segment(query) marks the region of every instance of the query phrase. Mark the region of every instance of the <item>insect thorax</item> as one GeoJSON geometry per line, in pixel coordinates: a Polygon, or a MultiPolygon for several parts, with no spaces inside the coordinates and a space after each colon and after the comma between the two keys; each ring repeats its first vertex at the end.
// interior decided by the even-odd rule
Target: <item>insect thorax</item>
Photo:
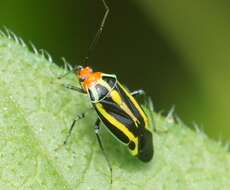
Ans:
{"type": "Polygon", "coordinates": [[[112,90],[115,86],[117,82],[117,78],[116,75],[108,74],[104,74],[103,72],[101,79],[98,80],[96,84],[91,86],[88,90],[88,94],[90,98],[92,103],[96,103],[101,101],[109,95],[112,90]]]}

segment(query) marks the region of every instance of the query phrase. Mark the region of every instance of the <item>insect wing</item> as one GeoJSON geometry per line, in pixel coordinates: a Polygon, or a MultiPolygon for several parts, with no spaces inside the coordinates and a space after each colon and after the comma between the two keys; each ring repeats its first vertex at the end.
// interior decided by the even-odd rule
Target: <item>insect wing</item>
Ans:
{"type": "Polygon", "coordinates": [[[145,114],[140,106],[128,91],[121,84],[117,82],[117,83],[108,96],[107,96],[101,101],[94,104],[96,110],[100,118],[112,134],[122,142],[128,145],[130,150],[132,154],[136,156],[140,152],[140,148],[138,148],[140,141],[140,145],[144,145],[143,143],[145,140],[146,135],[145,134],[147,122],[147,118],[145,114]]]}

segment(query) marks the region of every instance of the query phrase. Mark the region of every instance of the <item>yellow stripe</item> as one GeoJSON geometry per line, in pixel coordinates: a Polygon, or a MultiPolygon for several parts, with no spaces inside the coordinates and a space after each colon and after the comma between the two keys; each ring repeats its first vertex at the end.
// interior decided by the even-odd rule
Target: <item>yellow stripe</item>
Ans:
{"type": "Polygon", "coordinates": [[[105,109],[104,110],[102,104],[98,103],[96,105],[95,103],[97,110],[98,108],[98,110],[107,121],[108,121],[115,127],[127,136],[129,140],[134,142],[136,146],[134,150],[132,152],[130,149],[131,154],[135,156],[136,154],[137,156],[138,150],[138,139],[128,130],[126,126],[121,123],[109,114],[107,113],[105,109]]]}
{"type": "Polygon", "coordinates": [[[134,156],[136,156],[138,153],[138,144],[136,140],[135,144],[136,146],[134,150],[129,149],[130,153],[134,156]]]}
{"type": "Polygon", "coordinates": [[[116,90],[112,90],[110,94],[111,97],[116,104],[120,106],[120,107],[125,113],[131,117],[136,126],[138,126],[137,122],[138,123],[140,123],[139,121],[131,111],[126,104],[122,99],[120,95],[116,90]]]}
{"type": "Polygon", "coordinates": [[[97,102],[96,107],[101,114],[102,114],[104,118],[108,121],[114,126],[116,127],[123,133],[131,140],[133,140],[135,138],[133,134],[128,130],[126,126],[121,123],[109,114],[107,113],[105,109],[104,110],[102,104],[98,103],[97,102]]]}
{"type": "Polygon", "coordinates": [[[139,104],[137,102],[131,94],[118,82],[118,84],[126,94],[134,105],[139,112],[143,118],[146,125],[148,128],[148,119],[146,115],[143,111],[139,104]]]}
{"type": "Polygon", "coordinates": [[[109,85],[108,83],[101,79],[98,81],[99,84],[103,86],[110,92],[112,89],[109,85]]]}

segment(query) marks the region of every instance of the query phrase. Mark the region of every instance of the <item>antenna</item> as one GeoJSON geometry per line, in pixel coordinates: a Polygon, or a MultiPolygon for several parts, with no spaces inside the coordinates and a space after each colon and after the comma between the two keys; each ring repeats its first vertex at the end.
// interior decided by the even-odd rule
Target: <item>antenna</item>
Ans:
{"type": "Polygon", "coordinates": [[[94,37],[94,38],[89,47],[87,55],[85,56],[82,62],[84,65],[87,64],[88,61],[91,54],[95,48],[101,36],[104,26],[106,20],[108,16],[110,10],[105,0],[102,0],[102,2],[104,6],[105,10],[106,10],[102,20],[99,28],[97,32],[94,37]]]}
{"type": "MultiPolygon", "coordinates": [[[[88,49],[88,51],[86,55],[83,59],[81,63],[81,64],[86,65],[88,62],[89,58],[91,54],[95,48],[101,36],[102,32],[103,31],[105,22],[108,16],[110,10],[108,4],[107,6],[106,0],[101,0],[105,9],[105,12],[99,28],[96,33],[88,49]]],[[[64,77],[70,73],[78,70],[80,70],[78,69],[82,67],[80,65],[76,65],[72,70],[57,78],[60,79],[64,77]]]]}

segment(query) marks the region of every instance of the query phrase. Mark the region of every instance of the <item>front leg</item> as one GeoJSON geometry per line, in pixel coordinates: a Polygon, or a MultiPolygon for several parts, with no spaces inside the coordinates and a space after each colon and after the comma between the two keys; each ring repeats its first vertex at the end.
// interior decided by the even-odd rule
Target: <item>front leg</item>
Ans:
{"type": "Polygon", "coordinates": [[[77,91],[81,93],[86,94],[86,92],[81,88],[71,85],[64,85],[64,87],[72,90],[77,91]]]}

